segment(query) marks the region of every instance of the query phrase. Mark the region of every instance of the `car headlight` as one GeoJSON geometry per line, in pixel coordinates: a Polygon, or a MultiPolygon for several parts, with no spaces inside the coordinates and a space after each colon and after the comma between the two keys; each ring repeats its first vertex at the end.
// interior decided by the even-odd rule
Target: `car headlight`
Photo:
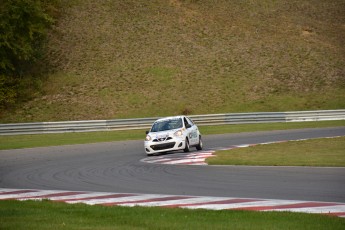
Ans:
{"type": "Polygon", "coordinates": [[[152,139],[150,135],[147,135],[146,137],[146,141],[150,141],[152,139]]]}
{"type": "Polygon", "coordinates": [[[174,135],[178,137],[183,135],[183,134],[182,130],[179,130],[175,132],[174,135]]]}

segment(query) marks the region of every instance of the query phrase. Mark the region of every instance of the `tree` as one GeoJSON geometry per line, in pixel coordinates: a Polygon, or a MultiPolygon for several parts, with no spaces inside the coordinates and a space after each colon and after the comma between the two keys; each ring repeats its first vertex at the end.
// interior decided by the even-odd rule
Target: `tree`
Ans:
{"type": "Polygon", "coordinates": [[[10,104],[15,102],[18,95],[18,83],[23,76],[30,74],[30,70],[37,62],[42,47],[43,41],[47,34],[47,32],[53,21],[52,17],[47,14],[44,7],[42,7],[44,0],[2,0],[0,4],[0,107],[10,104]]]}

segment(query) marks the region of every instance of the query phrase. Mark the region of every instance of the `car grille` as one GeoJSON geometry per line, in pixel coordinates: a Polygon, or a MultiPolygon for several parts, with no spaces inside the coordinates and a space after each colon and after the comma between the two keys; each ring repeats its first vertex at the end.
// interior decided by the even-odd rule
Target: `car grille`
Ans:
{"type": "Polygon", "coordinates": [[[154,139],[153,142],[159,142],[169,140],[173,139],[171,138],[173,137],[168,137],[166,138],[154,139]]]}
{"type": "Polygon", "coordinates": [[[161,150],[169,149],[174,147],[176,142],[170,142],[172,143],[167,143],[155,145],[151,145],[150,147],[154,150],[156,151],[161,150]]]}

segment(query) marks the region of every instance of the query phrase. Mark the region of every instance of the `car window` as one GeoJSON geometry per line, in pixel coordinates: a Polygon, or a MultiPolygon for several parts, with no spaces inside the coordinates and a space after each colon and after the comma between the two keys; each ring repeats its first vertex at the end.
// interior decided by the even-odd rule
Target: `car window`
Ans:
{"type": "Polygon", "coordinates": [[[186,128],[188,124],[188,122],[186,118],[185,117],[184,120],[184,124],[186,128]]]}
{"type": "Polygon", "coordinates": [[[185,126],[186,128],[189,123],[190,127],[191,127],[195,124],[187,117],[185,117],[184,120],[185,126]]]}
{"type": "Polygon", "coordinates": [[[194,125],[194,123],[188,116],[187,119],[188,123],[192,126],[194,125]]]}
{"type": "Polygon", "coordinates": [[[158,121],[154,123],[151,129],[151,132],[157,132],[169,130],[175,129],[182,128],[182,119],[180,118],[173,118],[175,119],[170,119],[166,120],[158,121]]]}

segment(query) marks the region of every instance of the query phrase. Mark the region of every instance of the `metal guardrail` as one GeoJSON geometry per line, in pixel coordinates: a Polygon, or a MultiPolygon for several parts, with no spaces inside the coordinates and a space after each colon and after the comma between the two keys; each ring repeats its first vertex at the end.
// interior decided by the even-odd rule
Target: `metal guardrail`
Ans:
{"type": "MultiPolygon", "coordinates": [[[[32,134],[55,133],[78,132],[106,131],[115,130],[122,130],[145,129],[150,128],[152,124],[158,117],[153,118],[124,119],[108,120],[71,121],[51,122],[20,123],[6,124],[0,124],[0,135],[11,135],[32,134]]],[[[329,110],[307,111],[279,112],[238,113],[220,114],[198,115],[189,116],[198,126],[215,125],[240,124],[261,123],[284,122],[322,121],[331,120],[345,120],[345,109],[340,110],[329,110]]]]}

